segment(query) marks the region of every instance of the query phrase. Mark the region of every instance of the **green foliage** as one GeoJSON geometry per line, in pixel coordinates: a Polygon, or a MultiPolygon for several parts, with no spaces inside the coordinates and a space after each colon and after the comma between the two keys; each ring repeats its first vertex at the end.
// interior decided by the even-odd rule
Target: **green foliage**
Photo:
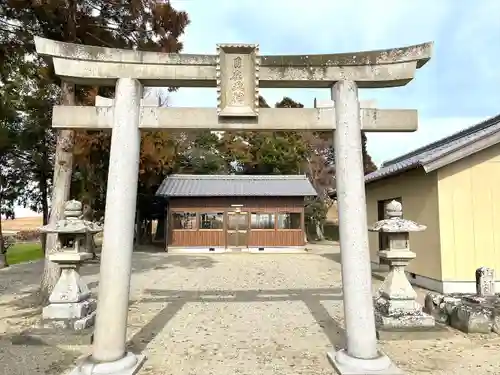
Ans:
{"type": "MultiPolygon", "coordinates": [[[[41,2],[25,0],[0,0],[0,135],[0,156],[2,165],[13,165],[2,177],[3,194],[0,199],[2,210],[9,210],[15,201],[48,214],[47,199],[50,195],[56,135],[51,128],[51,107],[58,102],[60,80],[54,74],[53,69],[34,54],[33,36],[37,35],[61,41],[111,47],[139,49],[148,51],[179,52],[183,47],[179,39],[189,22],[188,15],[184,12],[175,10],[170,3],[153,0],[129,0],[118,2],[103,0],[48,0],[41,2]]],[[[171,133],[163,132],[143,132],[141,146],[139,192],[141,196],[152,196],[165,176],[171,173],[213,174],[217,173],[268,174],[307,174],[318,193],[318,198],[308,203],[311,221],[321,222],[329,204],[328,191],[332,188],[335,175],[332,132],[312,133],[288,131],[276,132],[234,132],[216,133],[203,130],[194,132],[171,133]]],[[[73,177],[71,188],[71,196],[88,201],[97,212],[102,212],[105,202],[110,140],[109,134],[98,132],[77,132],[75,139],[73,177]]],[[[108,88],[76,86],[76,102],[81,105],[93,105],[96,95],[113,97],[113,90],[108,88]]],[[[274,105],[279,108],[303,108],[302,104],[286,97],[274,105]]],[[[363,146],[366,171],[374,168],[371,158],[366,154],[366,138],[363,134],[363,146]]],[[[270,107],[261,96],[258,103],[262,107],[270,107]]]]}
{"type": "MultiPolygon", "coordinates": [[[[308,156],[310,152],[310,142],[306,139],[306,135],[299,132],[289,131],[283,131],[279,132],[246,132],[226,133],[224,136],[224,143],[226,158],[231,160],[230,164],[234,165],[235,172],[243,174],[296,174],[305,173],[308,156]]],[[[275,108],[303,108],[302,104],[298,103],[285,96],[280,102],[276,103],[275,108]]],[[[262,107],[269,107],[264,98],[259,97],[259,105],[262,107]]]]}
{"type": "Polygon", "coordinates": [[[326,220],[327,214],[327,208],[325,204],[319,198],[313,197],[315,198],[307,198],[305,208],[305,221],[312,225],[323,225],[326,220]]]}
{"type": "MultiPolygon", "coordinates": [[[[58,101],[60,80],[54,74],[53,69],[35,55],[33,36],[40,36],[60,41],[119,48],[136,48],[149,51],[178,52],[183,48],[179,39],[189,22],[187,14],[174,9],[169,2],[160,2],[153,0],[132,0],[117,2],[102,0],[48,0],[41,2],[25,0],[0,0],[0,86],[3,90],[0,105],[0,121],[9,122],[11,118],[18,116],[21,120],[15,132],[16,154],[16,164],[29,176],[30,186],[15,198],[24,205],[48,215],[47,199],[50,194],[55,147],[56,134],[51,128],[52,106],[58,101]]],[[[75,137],[81,149],[89,148],[89,152],[77,154],[76,160],[72,195],[76,197],[90,196],[100,204],[104,204],[105,186],[109,148],[109,136],[94,132],[81,132],[75,137]]],[[[76,86],[77,104],[92,105],[97,94],[108,96],[113,95],[113,90],[103,88],[76,86]]],[[[152,161],[146,157],[141,182],[142,186],[151,186],[158,169],[166,169],[166,163],[160,157],[152,161]]],[[[162,150],[171,144],[172,140],[168,135],[154,134],[153,136],[145,135],[143,141],[147,148],[151,143],[162,150]]],[[[3,128],[0,133],[1,143],[6,139],[3,128]]]]}
{"type": "Polygon", "coordinates": [[[362,137],[362,147],[363,157],[364,171],[365,175],[373,172],[377,170],[377,168],[368,152],[367,151],[367,139],[366,134],[363,132],[361,133],[362,137]]]}

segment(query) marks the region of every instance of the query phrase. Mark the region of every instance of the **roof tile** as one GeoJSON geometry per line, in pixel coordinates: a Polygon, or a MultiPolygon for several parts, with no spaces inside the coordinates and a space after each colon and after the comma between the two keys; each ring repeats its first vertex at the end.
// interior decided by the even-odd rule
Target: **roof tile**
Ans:
{"type": "Polygon", "coordinates": [[[381,168],[365,176],[365,182],[368,183],[400,173],[407,170],[415,168],[436,160],[448,154],[477,141],[482,138],[500,131],[500,115],[494,117],[442,139],[420,148],[394,159],[387,161],[382,164],[381,168]]]}
{"type": "Polygon", "coordinates": [[[233,196],[315,196],[317,193],[305,175],[192,175],[174,174],[167,177],[162,183],[156,192],[156,196],[175,197],[233,196]]]}

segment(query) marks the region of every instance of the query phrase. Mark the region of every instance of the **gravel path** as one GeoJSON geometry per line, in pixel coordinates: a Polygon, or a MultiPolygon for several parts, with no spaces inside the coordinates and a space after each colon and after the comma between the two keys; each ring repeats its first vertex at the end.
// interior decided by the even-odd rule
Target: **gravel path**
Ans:
{"type": "MultiPolygon", "coordinates": [[[[145,351],[148,359],[140,374],[168,375],[209,374],[257,374],[268,375],[307,374],[321,375],[334,373],[324,354],[334,346],[339,348],[343,343],[343,319],[339,255],[316,250],[315,254],[274,255],[268,254],[236,254],[204,256],[169,255],[162,253],[135,253],[134,258],[134,272],[132,282],[128,337],[133,351],[145,351]]],[[[31,374],[60,374],[69,369],[78,357],[91,351],[85,342],[76,343],[66,338],[27,339],[18,333],[35,323],[39,311],[31,307],[34,301],[32,294],[41,271],[41,264],[35,263],[0,271],[0,374],[12,375],[31,374]]],[[[380,346],[408,375],[425,374],[435,375],[500,374],[500,339],[496,336],[479,336],[467,337],[459,332],[439,339],[382,341],[380,346]]],[[[98,265],[87,265],[83,272],[85,279],[95,291],[97,282],[98,265]]],[[[374,280],[374,289],[381,282],[374,280]]]]}

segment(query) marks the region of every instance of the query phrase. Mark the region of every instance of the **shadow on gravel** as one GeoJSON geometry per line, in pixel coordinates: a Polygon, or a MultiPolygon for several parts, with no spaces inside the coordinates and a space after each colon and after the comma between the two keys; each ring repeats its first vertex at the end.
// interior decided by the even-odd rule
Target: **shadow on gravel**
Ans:
{"type": "Polygon", "coordinates": [[[341,289],[337,288],[321,288],[319,289],[240,290],[210,291],[186,291],[178,290],[146,289],[143,293],[148,293],[153,297],[141,299],[141,303],[162,302],[168,302],[167,306],[137,332],[129,342],[129,349],[135,352],[142,352],[146,347],[162,330],[166,325],[182,308],[186,303],[195,302],[207,302],[211,303],[224,302],[269,302],[292,301],[301,301],[306,304],[312,315],[333,346],[337,349],[345,346],[345,332],[331,316],[321,302],[331,300],[342,300],[341,289]]]}
{"type": "MultiPolygon", "coordinates": [[[[15,299],[0,301],[0,307],[4,312],[0,318],[11,327],[12,333],[0,335],[0,375],[43,374],[60,374],[75,363],[76,359],[82,355],[78,348],[74,350],[62,350],[60,345],[77,346],[87,351],[89,343],[89,335],[78,336],[67,333],[40,333],[28,326],[40,317],[41,311],[37,290],[43,269],[43,262],[31,263],[16,265],[0,271],[0,295],[15,295],[15,299]],[[21,364],[19,358],[24,358],[21,364]]],[[[135,252],[133,256],[133,274],[157,270],[166,270],[176,267],[191,269],[210,268],[216,264],[217,260],[211,257],[187,255],[170,255],[164,252],[135,252]]],[[[82,266],[81,271],[82,276],[98,276],[100,264],[93,262],[82,266]]],[[[99,281],[90,281],[87,286],[92,289],[97,287],[99,281]]],[[[131,301],[131,305],[138,302],[131,301]]]]}
{"type": "MultiPolygon", "coordinates": [[[[38,302],[37,289],[43,269],[43,262],[18,265],[0,271],[0,291],[3,294],[14,294],[20,297],[15,300],[7,302],[0,302],[0,306],[8,306],[17,310],[34,309],[38,307],[38,302]]],[[[174,267],[179,267],[188,269],[209,268],[213,267],[217,261],[212,257],[188,255],[170,255],[166,253],[137,252],[133,254],[132,274],[158,270],[167,270],[174,267]]],[[[99,269],[100,265],[93,262],[84,264],[79,271],[82,276],[95,276],[99,274],[99,269]]],[[[89,288],[94,290],[98,285],[98,281],[93,281],[88,283],[89,288]]]]}
{"type": "Polygon", "coordinates": [[[26,335],[21,333],[0,336],[0,356],[2,362],[0,373],[8,375],[42,374],[51,375],[59,375],[75,364],[77,360],[83,354],[77,350],[67,350],[60,347],[37,336],[26,335]]]}
{"type": "Polygon", "coordinates": [[[339,253],[331,253],[327,254],[320,254],[320,256],[333,261],[339,264],[341,264],[341,254],[339,253]]]}

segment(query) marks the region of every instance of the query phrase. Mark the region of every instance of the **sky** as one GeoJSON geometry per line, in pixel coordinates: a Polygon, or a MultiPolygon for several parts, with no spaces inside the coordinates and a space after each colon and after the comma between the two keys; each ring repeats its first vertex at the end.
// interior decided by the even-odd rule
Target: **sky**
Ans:
{"type": "MultiPolygon", "coordinates": [[[[396,109],[417,109],[419,113],[419,130],[414,133],[388,133],[368,134],[368,150],[376,165],[500,113],[500,70],[498,63],[500,56],[500,23],[497,18],[500,13],[500,0],[438,0],[310,0],[306,1],[284,0],[249,1],[245,0],[171,0],[172,6],[187,11],[191,21],[182,39],[185,53],[200,53],[215,54],[216,43],[258,43],[262,55],[340,53],[400,47],[431,41],[435,43],[433,57],[422,69],[418,70],[415,79],[403,88],[365,89],[360,91],[360,99],[375,99],[379,108],[396,109]]],[[[171,95],[170,104],[174,106],[193,107],[216,107],[216,89],[197,89],[185,88],[171,95]]],[[[308,107],[313,107],[314,98],[330,99],[329,89],[310,90],[298,89],[265,89],[260,91],[269,104],[280,101],[283,96],[288,96],[308,107]]]]}
{"type": "MultiPolygon", "coordinates": [[[[360,100],[376,99],[378,108],[397,109],[417,109],[419,113],[419,129],[413,133],[388,133],[368,134],[368,151],[378,166],[383,162],[472,125],[500,113],[500,43],[499,0],[342,0],[268,0],[264,1],[248,0],[171,0],[172,6],[188,12],[191,22],[183,36],[184,53],[216,54],[216,43],[256,43],[260,45],[260,53],[264,55],[337,53],[393,48],[434,41],[434,52],[432,58],[422,69],[418,70],[415,79],[403,88],[365,89],[360,91],[360,100]]],[[[216,89],[184,88],[170,95],[169,102],[172,106],[193,107],[216,107],[216,89]]],[[[269,104],[280,101],[283,96],[288,96],[308,107],[313,107],[314,98],[330,99],[329,89],[263,89],[261,93],[269,104]]],[[[20,207],[15,214],[20,217],[34,214],[20,207]]]]}

